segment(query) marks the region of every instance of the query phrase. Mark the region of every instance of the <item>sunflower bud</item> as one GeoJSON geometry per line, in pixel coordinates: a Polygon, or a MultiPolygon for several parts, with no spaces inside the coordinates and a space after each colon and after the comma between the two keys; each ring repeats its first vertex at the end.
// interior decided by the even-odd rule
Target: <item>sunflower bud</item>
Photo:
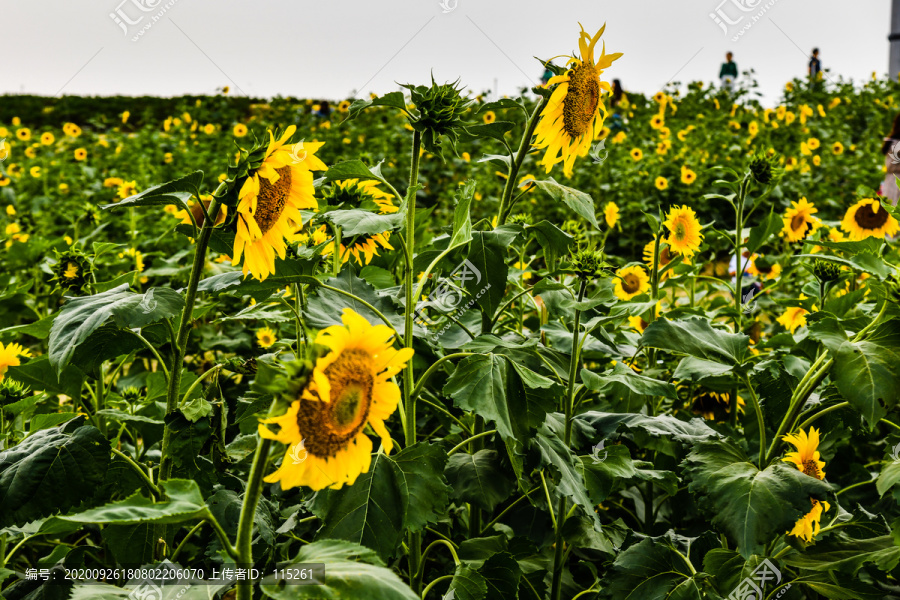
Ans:
{"type": "Polygon", "coordinates": [[[0,406],[6,406],[24,399],[31,394],[30,388],[24,384],[5,376],[4,380],[0,380],[0,406]]]}
{"type": "Polygon", "coordinates": [[[608,266],[604,259],[604,252],[589,248],[585,248],[572,254],[571,259],[571,268],[579,277],[586,280],[595,278],[602,275],[602,268],[608,266]]]}
{"type": "Polygon", "coordinates": [[[433,78],[431,87],[421,86],[403,85],[410,93],[415,110],[409,117],[410,124],[414,130],[420,133],[425,150],[443,158],[441,143],[441,137],[446,136],[453,154],[457,156],[456,145],[458,138],[457,130],[463,126],[463,116],[473,102],[460,96],[461,88],[457,87],[458,81],[451,84],[436,85],[433,78]]]}
{"type": "Polygon", "coordinates": [[[818,280],[823,283],[829,283],[837,280],[840,276],[840,267],[836,264],[832,262],[820,259],[816,259],[813,266],[813,273],[818,280]]]}
{"type": "Polygon", "coordinates": [[[89,280],[93,269],[89,260],[77,247],[63,252],[56,251],[56,262],[50,266],[53,274],[53,279],[63,291],[80,291],[89,280]]]}
{"type": "Polygon", "coordinates": [[[134,386],[129,386],[123,390],[121,394],[124,400],[126,400],[129,404],[133,404],[138,402],[142,398],[143,394],[141,390],[134,386]]]}
{"type": "Polygon", "coordinates": [[[513,224],[524,225],[529,225],[533,222],[530,214],[524,213],[518,213],[510,217],[508,223],[513,224]]]}
{"type": "Polygon", "coordinates": [[[749,170],[754,180],[762,185],[767,185],[779,179],[782,174],[782,170],[776,167],[775,155],[771,156],[765,153],[759,153],[750,161],[749,170]]]}

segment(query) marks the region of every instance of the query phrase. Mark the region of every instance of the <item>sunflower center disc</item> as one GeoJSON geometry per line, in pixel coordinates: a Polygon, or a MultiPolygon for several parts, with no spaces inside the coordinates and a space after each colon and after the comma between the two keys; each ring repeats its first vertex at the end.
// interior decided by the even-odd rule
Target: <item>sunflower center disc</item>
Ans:
{"type": "Polygon", "coordinates": [[[279,177],[274,184],[264,177],[260,177],[260,187],[257,202],[257,208],[254,218],[262,233],[264,235],[277,223],[282,213],[291,189],[292,177],[291,166],[286,166],[276,170],[279,177]]]}
{"type": "Polygon", "coordinates": [[[792,231],[798,231],[801,227],[805,225],[806,221],[804,215],[798,214],[793,217],[790,224],[792,231]]]}
{"type": "Polygon", "coordinates": [[[623,279],[623,289],[626,293],[631,294],[636,292],[639,290],[640,286],[638,278],[633,274],[627,274],[623,279]]]}
{"type": "Polygon", "coordinates": [[[600,99],[600,93],[599,78],[593,65],[583,63],[572,70],[566,96],[563,105],[564,129],[571,138],[578,138],[589,130],[596,114],[600,99]]]}
{"type": "Polygon", "coordinates": [[[854,219],[859,226],[864,229],[871,230],[877,229],[884,225],[888,219],[888,213],[879,206],[875,205],[878,210],[874,212],[872,203],[861,207],[856,211],[854,219]]]}
{"type": "Polygon", "coordinates": [[[305,448],[315,456],[334,456],[336,452],[346,446],[363,428],[367,421],[371,406],[374,381],[372,373],[373,367],[371,355],[362,350],[345,350],[334,362],[324,370],[331,386],[330,403],[315,401],[301,400],[297,416],[299,430],[306,438],[305,448]]]}
{"type": "Polygon", "coordinates": [[[803,470],[804,474],[814,477],[819,478],[819,470],[818,466],[816,462],[812,460],[808,460],[803,463],[805,468],[803,470]]]}

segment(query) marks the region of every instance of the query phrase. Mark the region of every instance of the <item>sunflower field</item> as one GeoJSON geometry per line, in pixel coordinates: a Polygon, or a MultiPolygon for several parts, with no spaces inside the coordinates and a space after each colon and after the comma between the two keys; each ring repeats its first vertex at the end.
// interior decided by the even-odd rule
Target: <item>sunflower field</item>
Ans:
{"type": "Polygon", "coordinates": [[[874,77],[863,84],[831,79],[789,82],[775,107],[761,104],[754,88],[731,92],[699,83],[672,86],[652,96],[611,93],[619,54],[606,52],[600,31],[580,31],[577,53],[544,85],[492,102],[456,83],[412,83],[385,95],[338,101],[212,97],[153,98],[3,97],[0,114],[0,593],[6,600],[271,598],[282,600],[900,599],[900,286],[897,209],[879,192],[886,173],[883,138],[900,106],[900,83],[874,77]]]}

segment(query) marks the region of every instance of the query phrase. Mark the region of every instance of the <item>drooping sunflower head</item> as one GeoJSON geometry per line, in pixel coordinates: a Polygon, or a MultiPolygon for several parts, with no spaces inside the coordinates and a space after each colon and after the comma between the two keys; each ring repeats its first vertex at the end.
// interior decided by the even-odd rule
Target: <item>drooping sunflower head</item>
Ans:
{"type": "Polygon", "coordinates": [[[263,280],[275,271],[275,254],[284,259],[288,241],[302,223],[300,209],[317,209],[314,192],[312,171],[328,168],[315,155],[324,142],[307,142],[289,143],[296,130],[292,124],[278,139],[270,130],[268,144],[258,146],[250,151],[242,150],[238,168],[242,166],[246,171],[239,189],[237,207],[236,229],[232,264],[238,265],[243,257],[243,274],[252,274],[256,279],[263,280]]]}
{"type": "Polygon", "coordinates": [[[684,206],[671,208],[664,223],[669,231],[669,235],[666,239],[667,246],[674,252],[689,258],[699,249],[703,237],[700,224],[693,209],[684,206]]]}
{"type": "Polygon", "coordinates": [[[900,223],[882,207],[879,200],[874,198],[864,198],[848,209],[841,223],[841,227],[848,235],[851,241],[857,241],[871,237],[883,238],[887,236],[893,236],[900,232],[900,223]]]}
{"type": "Polygon", "coordinates": [[[261,424],[258,431],[262,437],[276,440],[289,445],[281,467],[264,480],[268,482],[280,481],[283,490],[303,485],[316,490],[352,485],[358,476],[369,469],[373,444],[364,431],[367,425],[380,437],[385,451],[390,453],[393,443],[384,422],[396,409],[400,399],[400,388],[390,379],[404,368],[413,355],[412,348],[394,349],[393,342],[394,331],[384,325],[373,325],[350,309],[344,309],[342,325],[335,325],[320,332],[316,338],[316,344],[325,348],[327,352],[317,360],[308,382],[284,415],[262,421],[281,427],[277,434],[261,424]]]}
{"type": "Polygon", "coordinates": [[[820,458],[818,448],[820,441],[820,432],[812,426],[807,433],[802,430],[785,436],[781,439],[795,446],[795,451],[787,453],[783,461],[792,463],[801,471],[807,475],[823,480],[825,476],[824,468],[825,464],[820,458]]]}
{"type": "MultiPolygon", "coordinates": [[[[699,414],[708,420],[714,421],[723,419],[731,410],[731,395],[727,392],[718,392],[707,389],[701,389],[693,398],[691,409],[695,414],[699,414]]],[[[743,414],[745,410],[745,401],[739,395],[737,401],[738,413],[743,414]]]]}
{"type": "Polygon", "coordinates": [[[782,234],[788,241],[793,242],[801,241],[810,233],[811,233],[821,226],[820,220],[812,215],[819,210],[804,197],[797,201],[792,201],[791,207],[787,209],[783,217],[783,225],[782,234]]]}
{"type": "Polygon", "coordinates": [[[605,25],[592,37],[582,27],[579,39],[579,55],[570,57],[568,63],[569,68],[564,74],[555,76],[548,81],[548,86],[556,86],[540,116],[540,120],[535,131],[536,138],[534,148],[547,149],[541,162],[548,174],[554,165],[562,162],[565,176],[571,176],[576,157],[587,155],[594,140],[600,135],[607,112],[602,99],[602,92],[612,92],[611,85],[600,78],[604,70],[620,57],[621,53],[606,55],[605,43],[600,56],[595,58],[595,47],[605,29],[605,25]]]}
{"type": "MultiPolygon", "coordinates": [[[[374,211],[380,214],[389,214],[399,212],[399,207],[394,204],[394,196],[381,189],[379,181],[369,180],[348,179],[335,182],[323,189],[322,196],[328,206],[351,208],[360,208],[374,211]]],[[[369,264],[374,256],[379,256],[378,249],[394,250],[389,240],[392,232],[388,230],[358,239],[348,249],[342,242],[339,244],[342,262],[347,262],[352,255],[360,265],[369,264]]],[[[331,255],[335,248],[333,243],[322,250],[322,255],[331,255]]],[[[324,234],[324,230],[320,228],[313,237],[320,238],[324,234]]]]}
{"type": "Polygon", "coordinates": [[[617,270],[614,282],[614,293],[619,299],[627,301],[638,295],[643,294],[648,292],[650,288],[650,280],[648,275],[642,267],[638,266],[632,266],[617,270]]]}
{"type": "Polygon", "coordinates": [[[808,543],[812,541],[821,530],[820,523],[822,514],[830,509],[830,504],[825,501],[819,501],[811,498],[812,509],[797,521],[789,534],[802,539],[808,543]]]}

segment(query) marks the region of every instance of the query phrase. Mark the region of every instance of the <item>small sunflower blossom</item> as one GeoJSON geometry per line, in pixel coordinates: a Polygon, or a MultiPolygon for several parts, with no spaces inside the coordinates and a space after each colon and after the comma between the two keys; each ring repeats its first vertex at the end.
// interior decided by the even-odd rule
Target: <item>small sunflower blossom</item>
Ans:
{"type": "Polygon", "coordinates": [[[692,257],[699,248],[703,238],[702,229],[694,210],[684,205],[680,207],[673,207],[669,212],[663,224],[669,231],[669,235],[665,240],[671,251],[682,255],[688,258],[692,257]]]}
{"type": "Polygon", "coordinates": [[[650,280],[646,271],[641,266],[631,266],[617,270],[614,280],[614,294],[621,300],[627,301],[639,295],[647,293],[650,289],[650,280]]]}
{"type": "MultiPolygon", "coordinates": [[[[796,433],[787,435],[781,439],[795,447],[795,451],[790,452],[781,460],[794,464],[802,473],[823,481],[825,477],[824,467],[825,463],[821,458],[818,448],[820,441],[820,432],[812,426],[807,433],[802,430],[796,433]]],[[[820,531],[820,521],[823,513],[830,509],[829,503],[811,498],[812,510],[797,521],[789,534],[803,539],[807,542],[811,542],[820,531]]]]}
{"type": "Polygon", "coordinates": [[[5,345],[0,341],[0,380],[2,382],[9,367],[20,366],[20,357],[31,357],[30,351],[29,351],[19,344],[15,343],[10,343],[5,345]]]}

